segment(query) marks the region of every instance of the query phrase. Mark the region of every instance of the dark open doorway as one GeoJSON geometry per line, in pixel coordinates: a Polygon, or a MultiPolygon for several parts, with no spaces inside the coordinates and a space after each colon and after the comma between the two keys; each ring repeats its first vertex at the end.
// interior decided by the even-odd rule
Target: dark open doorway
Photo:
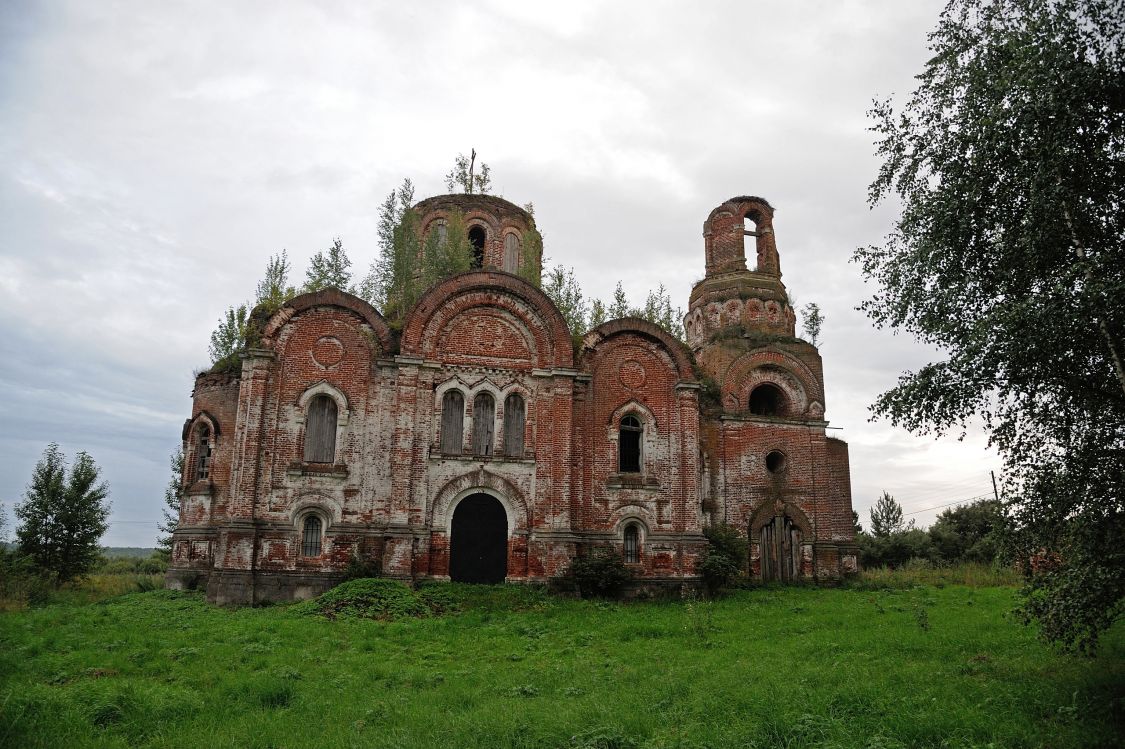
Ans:
{"type": "Polygon", "coordinates": [[[507,516],[502,504],[494,497],[483,493],[470,495],[458,503],[452,518],[449,574],[452,580],[460,582],[492,584],[504,582],[507,570],[507,516]]]}

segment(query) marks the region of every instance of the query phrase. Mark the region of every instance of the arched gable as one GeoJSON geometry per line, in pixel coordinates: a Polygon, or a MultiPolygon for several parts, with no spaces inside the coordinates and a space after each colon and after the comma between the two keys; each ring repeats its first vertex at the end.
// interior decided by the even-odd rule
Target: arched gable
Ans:
{"type": "Polygon", "coordinates": [[[793,405],[790,415],[795,416],[809,415],[819,419],[823,414],[823,394],[819,378],[803,361],[787,352],[771,348],[764,348],[745,353],[730,364],[722,377],[721,384],[723,403],[728,410],[747,410],[750,392],[760,384],[768,382],[778,386],[786,393],[793,405]]]}
{"type": "Polygon", "coordinates": [[[695,380],[690,357],[684,345],[661,327],[644,319],[633,317],[626,317],[609,321],[591,330],[584,336],[579,354],[579,360],[583,367],[588,367],[599,348],[620,335],[630,333],[635,334],[659,344],[670,358],[674,369],[681,380],[695,380]]]}
{"type": "Polygon", "coordinates": [[[459,501],[465,497],[478,492],[488,494],[498,499],[504,507],[508,517],[509,535],[518,531],[525,531],[529,528],[530,514],[528,504],[522,492],[510,481],[481,467],[476,470],[451,479],[439,489],[430,505],[427,521],[431,529],[449,532],[454,508],[459,501]]]}
{"type": "Polygon", "coordinates": [[[262,330],[261,345],[266,348],[273,348],[277,341],[278,335],[287,323],[302,312],[318,306],[334,306],[348,310],[356,315],[370,327],[377,341],[380,349],[377,353],[386,353],[392,349],[392,338],[390,328],[380,313],[366,301],[346,292],[333,288],[329,288],[300,295],[287,302],[269,318],[262,330]]]}
{"type": "Polygon", "coordinates": [[[569,330],[561,314],[544,293],[519,277],[503,272],[490,270],[470,272],[451,277],[429,289],[411,310],[405,322],[401,340],[402,354],[434,359],[449,357],[450,345],[464,347],[463,355],[471,358],[522,361],[539,368],[570,367],[574,364],[569,330]],[[488,326],[489,336],[482,338],[474,334],[474,326],[488,326]]]}

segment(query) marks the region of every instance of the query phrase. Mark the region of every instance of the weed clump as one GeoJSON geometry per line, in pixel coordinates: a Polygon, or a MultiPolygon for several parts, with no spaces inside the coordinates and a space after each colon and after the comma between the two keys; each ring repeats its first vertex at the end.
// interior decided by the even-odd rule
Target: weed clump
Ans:
{"type": "Polygon", "coordinates": [[[407,585],[401,582],[387,579],[362,578],[342,583],[314,599],[295,606],[294,611],[305,614],[320,615],[330,619],[349,618],[392,620],[430,616],[435,612],[420,596],[407,585]]]}

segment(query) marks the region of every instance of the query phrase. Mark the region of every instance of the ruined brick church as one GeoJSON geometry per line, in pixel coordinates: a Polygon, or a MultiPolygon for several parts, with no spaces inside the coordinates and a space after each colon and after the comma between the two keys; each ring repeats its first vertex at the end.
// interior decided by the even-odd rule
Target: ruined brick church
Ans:
{"type": "Polygon", "coordinates": [[[660,327],[637,318],[616,319],[597,326],[576,343],[558,309],[538,287],[513,271],[524,266],[533,217],[508,201],[485,195],[451,195],[423,200],[414,207],[422,233],[444,232],[450,213],[460,212],[476,254],[475,268],[429,287],[395,330],[373,305],[335,289],[297,296],[258,325],[237,373],[203,373],[195,380],[192,415],[183,428],[185,462],[180,524],[174,534],[169,587],[205,586],[212,602],[246,604],[311,596],[338,582],[352,558],[378,564],[384,576],[486,582],[547,580],[564,572],[573,558],[595,547],[610,548],[650,587],[696,582],[707,526],[727,522],[749,536],[748,573],[763,580],[831,579],[856,570],[847,444],[827,436],[821,359],[815,346],[794,336],[795,317],[782,282],[770,204],[759,197],[735,197],[714,209],[704,223],[705,276],[691,291],[684,345],[660,327]]]}

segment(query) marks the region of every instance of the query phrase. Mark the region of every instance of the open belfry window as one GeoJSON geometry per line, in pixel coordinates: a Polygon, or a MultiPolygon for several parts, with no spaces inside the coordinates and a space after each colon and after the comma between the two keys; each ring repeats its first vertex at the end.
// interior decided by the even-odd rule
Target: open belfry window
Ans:
{"type": "Polygon", "coordinates": [[[442,401],[441,424],[441,453],[449,455],[458,455],[462,453],[464,409],[464,396],[459,390],[449,390],[444,395],[442,401]]]}
{"type": "Polygon", "coordinates": [[[628,415],[621,419],[619,434],[619,473],[639,473],[641,469],[641,439],[643,432],[642,424],[636,416],[628,415]]]}
{"type": "Polygon", "coordinates": [[[196,480],[201,481],[209,478],[211,455],[210,432],[208,428],[204,427],[199,430],[199,441],[197,446],[196,469],[196,480]]]}
{"type": "Polygon", "coordinates": [[[751,413],[755,415],[770,416],[784,416],[785,404],[785,395],[775,384],[764,383],[754,388],[750,395],[748,406],[751,413]]]}
{"type": "Polygon", "coordinates": [[[525,403],[523,397],[517,393],[512,393],[505,398],[504,411],[504,454],[513,457],[522,457],[524,453],[525,425],[525,403]]]}
{"type": "Polygon", "coordinates": [[[308,463],[333,463],[335,459],[335,448],[338,408],[334,399],[326,395],[317,395],[309,402],[306,424],[304,451],[304,461],[308,463]]]}
{"type": "Polygon", "coordinates": [[[302,548],[301,552],[303,556],[312,557],[319,556],[321,551],[322,522],[318,516],[310,514],[305,519],[303,524],[302,543],[302,548]]]}
{"type": "Polygon", "coordinates": [[[485,229],[478,225],[473,225],[468,232],[468,239],[473,248],[473,257],[472,268],[480,268],[484,266],[484,259],[485,247],[487,236],[485,229]]]}
{"type": "Polygon", "coordinates": [[[493,445],[495,414],[495,402],[491,393],[483,392],[475,396],[473,408],[473,455],[484,457],[491,456],[493,452],[493,445]]]}

